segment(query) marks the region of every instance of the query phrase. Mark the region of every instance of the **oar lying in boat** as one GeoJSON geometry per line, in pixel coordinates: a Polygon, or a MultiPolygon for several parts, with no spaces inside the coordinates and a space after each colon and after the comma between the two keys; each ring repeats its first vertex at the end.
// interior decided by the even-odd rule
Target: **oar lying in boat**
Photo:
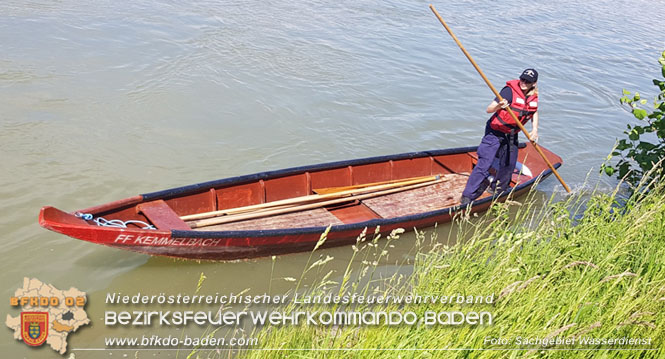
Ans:
{"type": "Polygon", "coordinates": [[[426,176],[409,178],[405,179],[351,186],[327,188],[313,190],[317,192],[324,191],[324,194],[317,194],[298,197],[275,201],[253,205],[221,210],[189,215],[179,217],[184,221],[191,221],[214,217],[266,210],[267,209],[275,209],[278,207],[290,206],[338,198],[346,197],[359,194],[372,192],[436,180],[440,177],[438,176],[426,176]]]}
{"type": "Polygon", "coordinates": [[[260,218],[275,215],[307,210],[356,200],[360,200],[399,192],[427,186],[447,181],[447,179],[436,176],[434,180],[393,188],[367,193],[348,196],[329,200],[306,204],[296,205],[289,207],[275,209],[244,214],[229,215],[220,217],[200,220],[188,223],[192,229],[215,225],[239,221],[260,218]]]}
{"type": "Polygon", "coordinates": [[[399,185],[404,185],[405,181],[408,184],[413,183],[417,183],[437,179],[436,176],[422,176],[418,177],[415,177],[396,180],[385,181],[369,183],[348,186],[332,187],[313,189],[316,194],[322,195],[334,193],[338,193],[346,191],[350,191],[360,189],[365,189],[371,187],[394,184],[399,185]]]}

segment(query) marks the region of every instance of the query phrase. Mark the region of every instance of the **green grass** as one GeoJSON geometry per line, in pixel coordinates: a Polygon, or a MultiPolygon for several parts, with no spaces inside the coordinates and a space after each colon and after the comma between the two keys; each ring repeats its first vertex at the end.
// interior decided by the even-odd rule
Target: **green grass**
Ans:
{"type": "MultiPolygon", "coordinates": [[[[408,295],[493,295],[493,304],[423,304],[346,306],[342,305],[292,305],[278,310],[337,311],[349,310],[414,312],[420,317],[427,311],[486,311],[493,314],[492,325],[428,326],[422,324],[391,326],[267,326],[256,330],[253,336],[260,338],[258,348],[285,349],[242,351],[237,355],[248,358],[431,358],[656,358],[665,357],[663,346],[665,309],[665,189],[660,185],[648,193],[636,194],[618,205],[617,194],[595,193],[585,199],[580,194],[556,203],[552,201],[539,208],[510,201],[494,204],[489,213],[472,219],[459,216],[453,229],[459,238],[467,238],[461,243],[448,246],[445,240],[419,233],[415,249],[412,275],[385,275],[380,265],[390,254],[391,243],[399,233],[385,239],[359,237],[352,259],[343,276],[326,270],[326,259],[312,262],[320,253],[315,249],[301,279],[295,279],[293,293],[317,294],[408,295]],[[651,338],[651,345],[559,345],[546,348],[535,346],[517,346],[516,337],[573,339],[586,338],[651,338]],[[485,338],[502,338],[510,340],[510,344],[493,344],[485,342],[485,338]],[[304,287],[302,277],[319,277],[314,285],[304,287]],[[647,347],[658,350],[612,350],[647,347]],[[440,349],[485,349],[444,351],[440,349]],[[288,349],[318,349],[313,351],[288,349]]],[[[234,354],[220,351],[222,358],[234,354]]],[[[535,203],[527,198],[523,203],[535,203]]]]}

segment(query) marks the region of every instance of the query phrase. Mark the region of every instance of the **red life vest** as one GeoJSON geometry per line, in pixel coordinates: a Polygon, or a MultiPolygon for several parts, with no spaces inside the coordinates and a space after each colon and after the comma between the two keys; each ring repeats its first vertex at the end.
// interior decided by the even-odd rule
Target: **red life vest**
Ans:
{"type": "MultiPolygon", "coordinates": [[[[519,85],[520,80],[512,80],[505,83],[512,91],[512,101],[509,106],[515,114],[522,124],[526,124],[538,110],[538,95],[533,95],[526,97],[522,91],[519,85]]],[[[515,121],[508,111],[500,108],[491,118],[490,125],[492,129],[505,133],[517,133],[520,131],[515,121]]]]}

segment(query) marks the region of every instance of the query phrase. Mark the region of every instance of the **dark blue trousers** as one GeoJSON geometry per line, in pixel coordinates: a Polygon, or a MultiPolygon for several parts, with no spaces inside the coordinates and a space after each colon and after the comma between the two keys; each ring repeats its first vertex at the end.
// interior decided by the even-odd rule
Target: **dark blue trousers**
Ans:
{"type": "Polygon", "coordinates": [[[485,191],[488,186],[492,186],[496,196],[510,190],[510,183],[517,159],[518,150],[517,141],[517,134],[506,134],[492,129],[488,120],[486,127],[484,136],[477,150],[478,158],[477,163],[469,177],[465,188],[462,195],[472,200],[477,198],[485,191]],[[491,174],[495,179],[492,183],[488,178],[491,174]]]}

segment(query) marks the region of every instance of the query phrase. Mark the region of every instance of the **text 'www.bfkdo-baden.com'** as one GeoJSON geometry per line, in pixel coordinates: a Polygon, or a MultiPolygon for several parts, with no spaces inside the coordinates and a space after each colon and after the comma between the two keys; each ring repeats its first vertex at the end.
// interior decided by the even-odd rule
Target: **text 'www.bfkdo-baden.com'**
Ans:
{"type": "Polygon", "coordinates": [[[233,337],[229,338],[221,337],[211,337],[207,336],[201,337],[193,337],[186,335],[182,336],[170,335],[166,336],[152,335],[143,335],[135,337],[106,337],[104,341],[106,348],[129,349],[147,349],[170,348],[193,348],[220,349],[247,348],[258,345],[258,338],[244,337],[233,337]]]}

